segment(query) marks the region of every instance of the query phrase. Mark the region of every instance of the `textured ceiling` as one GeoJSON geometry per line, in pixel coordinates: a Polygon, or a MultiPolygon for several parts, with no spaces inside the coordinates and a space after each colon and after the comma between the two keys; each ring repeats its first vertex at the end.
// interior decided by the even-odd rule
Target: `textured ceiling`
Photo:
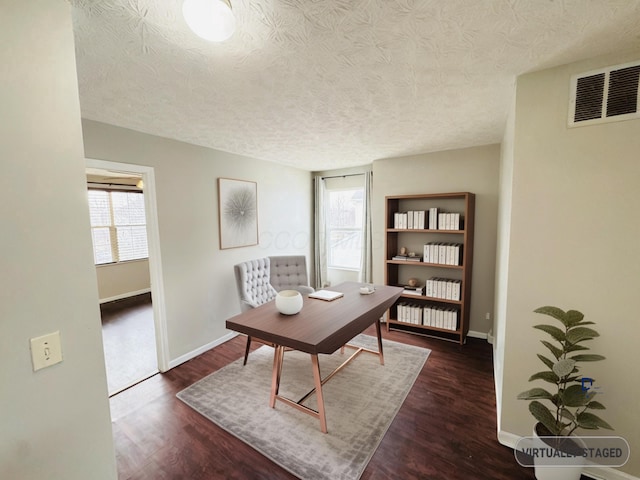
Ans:
{"type": "Polygon", "coordinates": [[[309,170],[333,169],[366,164],[378,159],[500,142],[517,75],[618,50],[640,48],[640,0],[231,0],[239,28],[227,42],[216,44],[199,39],[189,30],[181,16],[182,0],[72,0],[82,117],[166,137],[309,170]]]}

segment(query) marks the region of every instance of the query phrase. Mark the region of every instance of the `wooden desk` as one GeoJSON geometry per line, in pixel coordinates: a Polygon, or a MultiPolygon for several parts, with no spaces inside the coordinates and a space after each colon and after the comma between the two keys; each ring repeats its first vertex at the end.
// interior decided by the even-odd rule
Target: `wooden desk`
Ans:
{"type": "Polygon", "coordinates": [[[359,294],[360,283],[346,282],[329,289],[345,293],[343,297],[329,302],[305,297],[303,308],[298,314],[290,316],[280,314],[272,301],[231,318],[226,323],[227,328],[275,344],[270,407],[275,408],[276,399],[294,407],[319,419],[322,432],[326,433],[327,429],[322,392],[322,385],[349,362],[362,352],[379,354],[381,364],[384,364],[380,327],[380,318],[402,293],[402,288],[389,286],[376,285],[376,291],[369,295],[359,294]],[[285,348],[293,349],[308,353],[311,357],[315,388],[297,402],[278,394],[285,348]],[[355,346],[356,352],[323,380],[320,376],[318,354],[332,354],[361,332],[375,322],[378,341],[378,352],[355,346]],[[302,402],[316,391],[318,407],[317,411],[303,405],[302,402]]]}

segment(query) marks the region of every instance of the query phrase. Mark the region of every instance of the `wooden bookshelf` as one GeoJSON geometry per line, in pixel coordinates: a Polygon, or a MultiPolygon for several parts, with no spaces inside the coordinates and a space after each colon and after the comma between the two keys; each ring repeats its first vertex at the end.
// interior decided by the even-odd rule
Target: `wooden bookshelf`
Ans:
{"type": "Polygon", "coordinates": [[[475,194],[467,192],[387,196],[385,200],[385,284],[390,285],[407,285],[410,279],[415,279],[425,288],[422,294],[403,294],[387,313],[387,330],[391,329],[432,336],[464,344],[469,328],[474,236],[475,194]],[[442,283],[437,286],[442,290],[426,292],[427,281],[435,278],[442,283]],[[413,260],[393,259],[399,256],[404,246],[406,254],[414,253],[413,260]],[[433,209],[437,209],[438,226],[429,223],[429,211],[434,216],[433,209]],[[425,245],[432,245],[429,256],[425,258],[425,245]],[[419,214],[413,212],[427,212],[421,221],[419,214]],[[407,223],[407,215],[416,220],[407,223]],[[460,217],[456,221],[455,213],[460,217]],[[417,262],[414,257],[421,257],[417,262]]]}

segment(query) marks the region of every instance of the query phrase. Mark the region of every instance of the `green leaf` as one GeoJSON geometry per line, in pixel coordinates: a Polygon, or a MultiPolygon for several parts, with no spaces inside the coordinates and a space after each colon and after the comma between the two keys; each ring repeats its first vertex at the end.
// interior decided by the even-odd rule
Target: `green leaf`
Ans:
{"type": "Polygon", "coordinates": [[[598,332],[592,329],[585,327],[577,327],[568,331],[566,335],[566,340],[571,344],[575,344],[585,340],[591,339],[599,336],[598,332]]]}
{"type": "Polygon", "coordinates": [[[567,326],[565,319],[565,312],[561,309],[556,307],[550,306],[544,306],[536,309],[534,312],[550,316],[558,320],[567,326]]]}
{"type": "Polygon", "coordinates": [[[565,347],[565,352],[568,353],[572,352],[577,351],[589,350],[589,348],[581,345],[570,345],[565,347]]]}
{"type": "Polygon", "coordinates": [[[545,399],[552,399],[553,395],[547,391],[541,388],[534,388],[527,391],[520,393],[517,398],[522,400],[545,399]]]}
{"type": "Polygon", "coordinates": [[[576,421],[579,427],[586,429],[597,429],[602,428],[612,430],[614,429],[608,423],[597,416],[591,413],[587,412],[582,412],[577,415],[576,421]]]}
{"type": "Polygon", "coordinates": [[[582,321],[584,322],[580,322],[577,324],[573,326],[594,325],[595,325],[595,322],[589,321],[582,321]]]}
{"type": "Polygon", "coordinates": [[[588,362],[604,360],[605,358],[604,356],[595,354],[579,354],[581,355],[576,355],[570,358],[576,362],[588,362]]]}
{"type": "Polygon", "coordinates": [[[570,327],[574,326],[581,322],[584,318],[584,314],[576,310],[568,310],[565,314],[566,326],[570,327]]]}
{"type": "Polygon", "coordinates": [[[563,350],[560,349],[555,346],[549,342],[542,340],[541,343],[550,350],[556,359],[557,360],[559,360],[563,355],[563,350]]]}
{"type": "Polygon", "coordinates": [[[554,415],[551,412],[546,406],[539,402],[534,400],[529,405],[529,409],[532,414],[536,420],[543,424],[551,433],[555,435],[560,435],[561,430],[556,423],[554,415]]]}
{"type": "Polygon", "coordinates": [[[583,389],[581,385],[572,385],[561,392],[561,398],[564,405],[568,407],[578,407],[586,405],[590,401],[586,394],[588,393],[583,389]]]}
{"type": "Polygon", "coordinates": [[[592,401],[587,404],[587,408],[592,409],[594,409],[603,410],[607,408],[604,405],[597,401],[592,401]]]}
{"type": "Polygon", "coordinates": [[[551,325],[541,324],[539,325],[535,325],[533,328],[541,330],[549,334],[556,340],[561,343],[566,341],[565,332],[558,328],[551,325]]]}
{"type": "Polygon", "coordinates": [[[562,409],[561,410],[561,416],[571,421],[571,422],[575,421],[575,417],[568,409],[564,408],[562,409]]]}
{"type": "Polygon", "coordinates": [[[553,367],[553,371],[559,378],[566,377],[571,374],[574,370],[575,365],[576,361],[573,359],[560,359],[553,367]]]}
{"type": "Polygon", "coordinates": [[[538,358],[551,370],[553,369],[554,363],[553,361],[540,354],[537,354],[538,358]]]}
{"type": "Polygon", "coordinates": [[[548,371],[541,371],[543,372],[538,372],[532,375],[529,379],[529,381],[532,381],[540,379],[553,384],[557,385],[560,379],[555,373],[548,371]]]}

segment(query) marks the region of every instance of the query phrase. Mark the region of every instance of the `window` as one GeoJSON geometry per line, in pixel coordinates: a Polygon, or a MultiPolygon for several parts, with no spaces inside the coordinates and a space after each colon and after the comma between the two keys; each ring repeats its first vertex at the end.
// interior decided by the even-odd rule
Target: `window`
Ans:
{"type": "Polygon", "coordinates": [[[328,190],[327,233],[327,265],[331,268],[335,268],[359,270],[361,266],[361,262],[363,230],[364,198],[364,187],[334,190],[328,190]]]}
{"type": "Polygon", "coordinates": [[[94,250],[94,260],[96,265],[148,258],[148,251],[146,231],[146,220],[144,206],[144,195],[138,192],[98,190],[89,189],[88,194],[91,227],[94,250]]]}

